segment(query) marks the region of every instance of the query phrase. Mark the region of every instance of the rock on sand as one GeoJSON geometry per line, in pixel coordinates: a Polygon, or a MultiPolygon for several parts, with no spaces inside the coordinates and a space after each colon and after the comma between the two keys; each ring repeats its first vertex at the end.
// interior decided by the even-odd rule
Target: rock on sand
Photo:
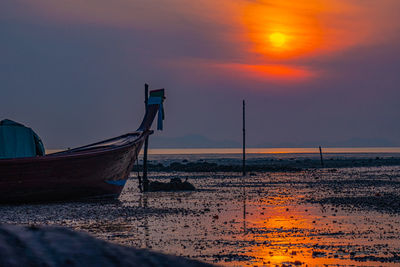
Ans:
{"type": "Polygon", "coordinates": [[[74,231],[69,229],[57,227],[28,227],[5,225],[0,225],[0,266],[147,266],[213,266],[208,264],[175,256],[167,255],[162,254],[143,249],[130,248],[106,242],[92,237],[86,234],[74,231]]]}

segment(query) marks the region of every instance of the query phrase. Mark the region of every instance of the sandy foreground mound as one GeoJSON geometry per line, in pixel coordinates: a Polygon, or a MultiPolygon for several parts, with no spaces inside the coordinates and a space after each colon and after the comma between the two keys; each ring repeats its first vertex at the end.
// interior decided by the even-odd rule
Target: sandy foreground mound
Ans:
{"type": "Polygon", "coordinates": [[[106,242],[92,237],[86,234],[74,231],[66,228],[54,227],[28,227],[5,225],[0,225],[0,266],[178,266],[213,266],[211,265],[179,257],[161,254],[147,250],[126,247],[106,242]]]}

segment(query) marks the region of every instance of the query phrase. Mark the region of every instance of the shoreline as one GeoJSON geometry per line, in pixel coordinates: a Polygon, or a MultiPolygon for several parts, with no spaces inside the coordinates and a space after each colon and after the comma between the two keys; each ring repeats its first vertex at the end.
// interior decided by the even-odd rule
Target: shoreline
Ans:
{"type": "MultiPolygon", "coordinates": [[[[320,159],[316,158],[254,158],[246,161],[246,172],[292,172],[313,169],[334,169],[341,168],[366,167],[400,166],[400,157],[381,157],[380,156],[367,158],[366,157],[358,158],[351,157],[345,158],[328,158],[324,159],[322,167],[320,159]]],[[[242,172],[242,162],[238,159],[227,158],[215,159],[209,158],[194,160],[173,158],[168,160],[162,159],[148,161],[148,171],[155,172],[242,172]]],[[[143,168],[141,164],[134,166],[133,172],[141,171],[143,168]]]]}

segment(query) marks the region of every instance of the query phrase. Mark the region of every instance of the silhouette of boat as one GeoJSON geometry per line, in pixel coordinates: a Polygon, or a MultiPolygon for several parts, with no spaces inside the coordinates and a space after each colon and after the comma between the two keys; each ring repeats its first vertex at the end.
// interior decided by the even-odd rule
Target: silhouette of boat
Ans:
{"type": "Polygon", "coordinates": [[[0,159],[0,203],[22,203],[79,200],[94,198],[114,198],[119,196],[131,171],[146,137],[153,133],[150,129],[155,116],[159,113],[159,124],[162,123],[162,104],[164,97],[164,89],[151,91],[145,115],[141,124],[137,131],[99,142],[76,148],[42,156],[11,158],[0,159]]]}

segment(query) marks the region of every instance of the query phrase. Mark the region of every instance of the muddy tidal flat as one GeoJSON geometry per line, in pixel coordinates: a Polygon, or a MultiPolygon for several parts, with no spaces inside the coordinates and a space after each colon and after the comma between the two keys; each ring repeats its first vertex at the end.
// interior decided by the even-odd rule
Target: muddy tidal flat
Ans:
{"type": "Polygon", "coordinates": [[[312,169],[287,172],[251,172],[244,178],[238,173],[209,172],[205,173],[169,172],[152,173],[150,179],[164,181],[174,178],[188,179],[198,189],[193,192],[153,192],[144,194],[138,193],[135,172],[128,182],[119,200],[96,203],[60,203],[33,205],[0,206],[0,223],[24,225],[59,225],[86,232],[96,237],[123,245],[149,249],[170,254],[183,256],[218,265],[235,266],[385,266],[400,265],[400,167],[396,166],[312,169]]]}

